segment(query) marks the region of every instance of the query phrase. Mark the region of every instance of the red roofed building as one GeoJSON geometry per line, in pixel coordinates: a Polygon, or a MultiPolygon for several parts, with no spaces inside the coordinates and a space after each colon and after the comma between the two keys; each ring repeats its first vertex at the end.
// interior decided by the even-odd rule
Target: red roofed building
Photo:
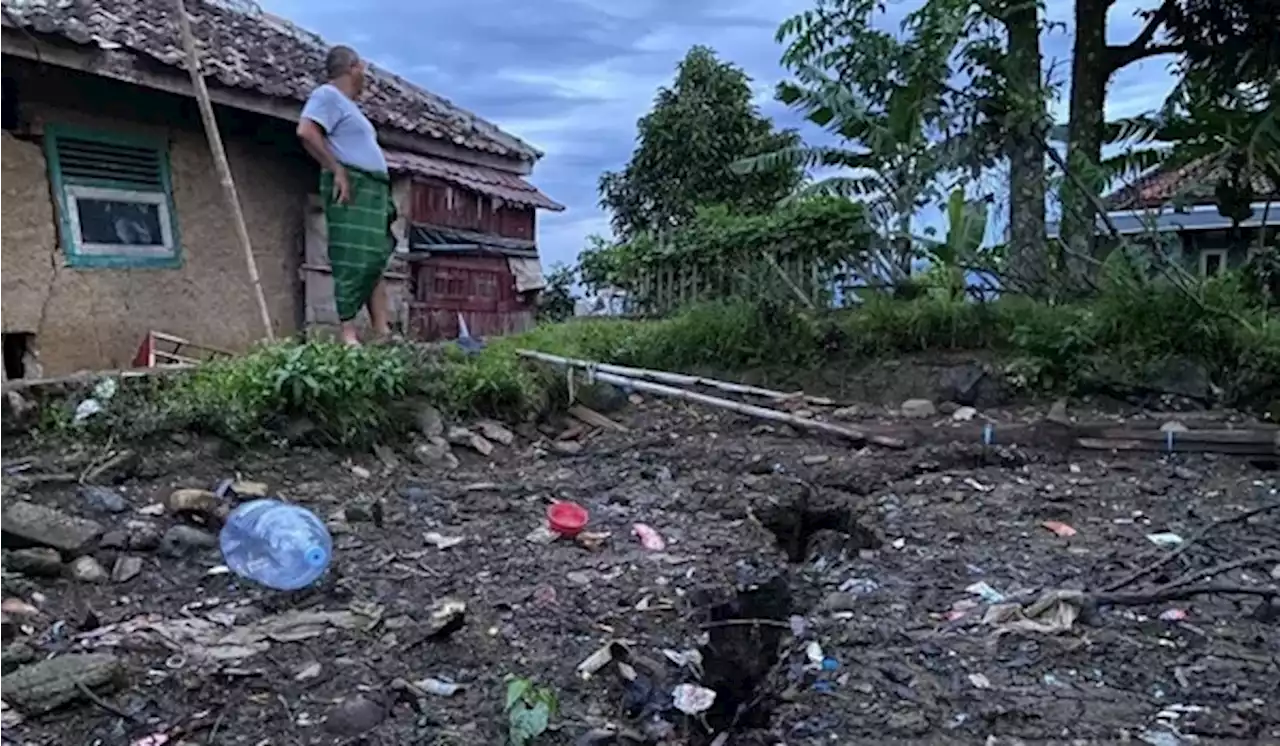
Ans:
{"type": "MultiPolygon", "coordinates": [[[[1280,219],[1280,188],[1263,174],[1254,175],[1252,186],[1256,200],[1251,204],[1252,214],[1237,223],[1219,213],[1214,189],[1224,174],[1224,165],[1212,158],[1204,158],[1176,168],[1157,167],[1104,198],[1109,220],[1122,235],[1130,236],[1140,243],[1157,241],[1179,252],[1189,271],[1210,276],[1241,265],[1258,249],[1259,231],[1265,230],[1266,245],[1275,245],[1280,219]]],[[[1104,241],[1110,230],[1099,220],[1098,237],[1104,241]]]]}
{"type": "MultiPolygon", "coordinates": [[[[263,336],[242,253],[233,231],[194,100],[173,10],[169,0],[3,0],[3,322],[6,378],[126,366],[146,333],[158,330],[220,348],[243,349],[263,336]]],[[[400,253],[388,272],[400,321],[417,337],[453,336],[461,312],[475,335],[517,330],[532,324],[534,298],[542,280],[537,261],[536,211],[564,209],[525,180],[542,154],[537,149],[447,100],[376,67],[361,106],[378,129],[393,175],[393,190],[403,218],[396,229],[400,253]]],[[[322,80],[327,45],[320,38],[246,2],[187,0],[188,11],[278,336],[336,324],[317,194],[318,172],[293,135],[303,100],[322,80]]]]}

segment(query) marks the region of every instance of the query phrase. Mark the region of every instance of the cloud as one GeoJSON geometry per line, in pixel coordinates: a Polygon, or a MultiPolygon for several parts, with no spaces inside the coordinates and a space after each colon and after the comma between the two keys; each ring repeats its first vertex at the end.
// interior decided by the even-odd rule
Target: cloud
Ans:
{"type": "MultiPolygon", "coordinates": [[[[492,121],[546,151],[531,180],[569,208],[565,213],[540,215],[539,241],[545,264],[573,261],[591,233],[608,233],[608,220],[598,209],[596,187],[601,172],[622,167],[634,148],[635,122],[649,110],[657,88],[670,82],[676,64],[692,44],[705,44],[744,69],[755,81],[756,102],[782,126],[801,126],[797,116],[772,100],[772,88],[783,75],[774,33],[780,21],[811,6],[810,0],[546,0],[535,3],[514,3],[509,0],[471,0],[461,3],[406,3],[401,0],[364,0],[358,3],[317,0],[260,0],[262,6],[336,43],[349,43],[378,63],[492,121]]],[[[1111,114],[1131,114],[1157,105],[1168,89],[1168,78],[1154,61],[1124,71],[1114,83],[1111,114]]],[[[1070,29],[1048,34],[1044,41],[1046,60],[1060,83],[1069,71],[1070,29]]],[[[1137,33],[1142,21],[1132,17],[1141,0],[1117,0],[1112,15],[1113,42],[1122,43],[1137,33]]],[[[882,27],[895,27],[906,14],[920,6],[921,0],[891,0],[882,27]]],[[[1050,20],[1069,22],[1068,4],[1050,4],[1050,20]]],[[[801,127],[807,138],[823,140],[823,133],[801,127]]],[[[937,224],[937,210],[923,222],[937,224]]],[[[1057,105],[1055,112],[1065,119],[1065,108],[1057,105]]]]}

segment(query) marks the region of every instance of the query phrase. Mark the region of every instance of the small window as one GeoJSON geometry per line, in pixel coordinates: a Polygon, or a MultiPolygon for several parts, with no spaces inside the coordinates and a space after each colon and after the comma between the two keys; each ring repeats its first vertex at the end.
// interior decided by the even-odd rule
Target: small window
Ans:
{"type": "Polygon", "coordinates": [[[1203,250],[1200,254],[1200,267],[1201,275],[1205,277],[1214,277],[1220,275],[1225,271],[1226,267],[1227,251],[1214,248],[1213,250],[1203,250]]]}
{"type": "Polygon", "coordinates": [[[83,267],[176,267],[182,264],[174,210],[166,144],[145,138],[103,133],[50,125],[45,130],[46,155],[59,205],[62,245],[69,265],[83,267]]]}

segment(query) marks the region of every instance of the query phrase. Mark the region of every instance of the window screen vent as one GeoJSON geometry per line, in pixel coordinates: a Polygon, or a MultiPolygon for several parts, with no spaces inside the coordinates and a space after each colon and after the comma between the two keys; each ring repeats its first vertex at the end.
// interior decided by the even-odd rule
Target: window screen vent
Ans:
{"type": "Polygon", "coordinates": [[[140,189],[163,190],[164,186],[162,164],[160,151],[151,147],[110,143],[73,137],[59,136],[56,143],[60,170],[63,178],[72,182],[81,180],[106,181],[140,189]]]}

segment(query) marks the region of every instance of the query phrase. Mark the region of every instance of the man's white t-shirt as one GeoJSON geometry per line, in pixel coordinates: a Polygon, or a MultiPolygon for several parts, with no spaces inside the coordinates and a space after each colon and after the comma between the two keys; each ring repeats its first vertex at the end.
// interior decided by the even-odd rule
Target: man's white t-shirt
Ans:
{"type": "Polygon", "coordinates": [[[301,116],[314,122],[324,130],[328,144],[335,158],[344,165],[371,172],[385,174],[388,170],[384,154],[377,141],[376,129],[354,102],[333,84],[325,84],[314,90],[304,105],[301,116]]]}

